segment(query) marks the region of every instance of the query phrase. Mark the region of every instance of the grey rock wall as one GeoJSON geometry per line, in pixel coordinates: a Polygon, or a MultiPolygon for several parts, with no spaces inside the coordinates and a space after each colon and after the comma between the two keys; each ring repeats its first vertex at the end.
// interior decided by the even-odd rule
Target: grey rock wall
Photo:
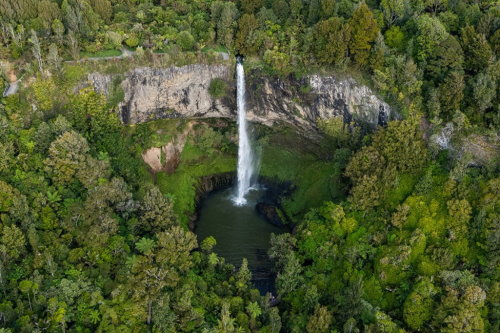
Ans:
{"type": "MultiPolygon", "coordinates": [[[[359,84],[352,78],[338,78],[334,76],[309,75],[300,79],[288,78],[284,79],[268,77],[257,72],[247,73],[247,111],[249,120],[271,126],[277,122],[286,122],[303,129],[316,128],[317,120],[341,116],[348,123],[352,121],[373,125],[383,124],[395,116],[390,107],[380,99],[367,87],[359,84]]],[[[156,119],[180,117],[189,118],[206,118],[217,117],[236,118],[236,106],[233,68],[228,65],[208,65],[196,64],[181,67],[159,68],[137,68],[125,74],[124,79],[121,84],[125,94],[124,100],[119,105],[122,121],[128,124],[139,123],[156,119]],[[226,97],[214,100],[207,91],[213,78],[219,78],[228,82],[229,90],[226,97]]],[[[94,73],[89,76],[89,80],[96,90],[108,95],[112,78],[108,75],[94,73]]]]}

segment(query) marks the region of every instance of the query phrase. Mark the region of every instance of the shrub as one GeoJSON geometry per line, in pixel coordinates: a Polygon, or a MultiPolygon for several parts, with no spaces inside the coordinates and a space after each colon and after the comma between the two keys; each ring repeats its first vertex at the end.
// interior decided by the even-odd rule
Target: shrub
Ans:
{"type": "Polygon", "coordinates": [[[194,37],[187,31],[181,31],[177,36],[177,38],[176,43],[185,51],[192,50],[194,46],[195,42],[194,37]]]}
{"type": "Polygon", "coordinates": [[[106,32],[106,40],[109,45],[110,46],[114,48],[119,49],[121,46],[123,39],[123,37],[118,33],[114,31],[110,31],[106,32]]]}
{"type": "Polygon", "coordinates": [[[216,99],[217,99],[221,98],[225,96],[227,91],[227,83],[223,80],[219,78],[216,78],[211,80],[209,88],[209,92],[212,97],[216,99]]]}
{"type": "Polygon", "coordinates": [[[139,44],[139,38],[134,34],[128,37],[125,41],[126,45],[130,48],[136,48],[139,44]]]}

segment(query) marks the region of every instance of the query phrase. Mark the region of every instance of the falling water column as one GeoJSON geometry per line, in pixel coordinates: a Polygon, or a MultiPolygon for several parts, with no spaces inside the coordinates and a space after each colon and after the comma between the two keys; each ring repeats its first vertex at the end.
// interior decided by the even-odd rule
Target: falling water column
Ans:
{"type": "Polygon", "coordinates": [[[237,102],[238,124],[239,141],[238,152],[237,179],[237,185],[236,196],[234,200],[236,205],[245,205],[246,201],[245,196],[250,189],[252,176],[254,171],[254,158],[248,134],[245,103],[245,85],[244,68],[241,59],[238,59],[236,68],[237,82],[237,102]]]}

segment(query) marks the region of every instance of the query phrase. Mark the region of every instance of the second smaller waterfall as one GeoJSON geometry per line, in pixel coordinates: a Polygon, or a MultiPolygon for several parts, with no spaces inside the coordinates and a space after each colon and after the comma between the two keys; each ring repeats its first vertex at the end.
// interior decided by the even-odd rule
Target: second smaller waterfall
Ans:
{"type": "Polygon", "coordinates": [[[238,149],[237,180],[237,185],[236,194],[234,201],[236,205],[245,205],[246,201],[245,196],[251,188],[251,183],[255,165],[254,157],[248,133],[248,129],[246,117],[245,94],[245,81],[243,64],[242,64],[241,59],[238,59],[236,68],[237,82],[237,103],[238,125],[239,142],[238,149]]]}

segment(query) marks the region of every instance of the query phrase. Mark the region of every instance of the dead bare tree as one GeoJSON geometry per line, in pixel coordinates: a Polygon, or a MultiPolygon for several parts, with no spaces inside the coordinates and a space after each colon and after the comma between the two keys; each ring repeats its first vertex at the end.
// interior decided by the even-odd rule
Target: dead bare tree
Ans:
{"type": "Polygon", "coordinates": [[[73,31],[69,31],[67,35],[67,39],[66,42],[73,59],[75,60],[79,60],[80,56],[80,51],[77,38],[76,37],[73,31]]]}
{"type": "Polygon", "coordinates": [[[37,61],[39,71],[43,74],[43,61],[41,51],[40,41],[39,40],[37,34],[34,30],[31,30],[31,35],[30,42],[32,43],[33,47],[32,51],[36,61],[37,61]]]}

